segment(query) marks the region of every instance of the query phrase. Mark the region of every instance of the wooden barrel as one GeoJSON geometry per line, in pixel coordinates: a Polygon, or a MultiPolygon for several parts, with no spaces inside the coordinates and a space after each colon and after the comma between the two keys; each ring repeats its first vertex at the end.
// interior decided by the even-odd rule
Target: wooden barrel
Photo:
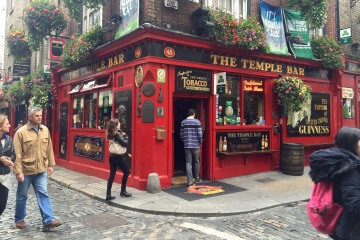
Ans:
{"type": "Polygon", "coordinates": [[[304,147],[302,144],[294,143],[283,143],[281,147],[280,164],[280,170],[284,173],[289,175],[298,176],[303,175],[304,171],[304,147]]]}

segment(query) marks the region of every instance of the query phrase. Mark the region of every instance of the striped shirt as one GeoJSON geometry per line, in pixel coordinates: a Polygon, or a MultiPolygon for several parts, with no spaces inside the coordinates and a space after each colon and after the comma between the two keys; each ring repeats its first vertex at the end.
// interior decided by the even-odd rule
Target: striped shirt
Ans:
{"type": "Polygon", "coordinates": [[[181,139],[184,143],[184,148],[199,148],[199,147],[202,142],[202,131],[201,124],[199,120],[194,118],[195,117],[189,117],[184,120],[183,120],[181,124],[180,137],[181,139]]]}

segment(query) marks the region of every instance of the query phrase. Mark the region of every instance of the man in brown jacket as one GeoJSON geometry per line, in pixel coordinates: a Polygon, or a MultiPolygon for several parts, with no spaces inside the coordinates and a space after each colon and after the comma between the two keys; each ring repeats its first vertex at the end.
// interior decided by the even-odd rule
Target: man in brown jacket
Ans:
{"type": "Polygon", "coordinates": [[[22,229],[26,227],[25,221],[24,221],[26,214],[26,204],[28,196],[28,190],[31,184],[32,185],[38,201],[43,223],[43,230],[47,230],[62,225],[61,221],[53,219],[52,208],[47,189],[47,176],[52,174],[55,163],[52,144],[49,131],[47,127],[41,124],[42,120],[42,109],[38,107],[31,107],[28,111],[28,116],[29,120],[27,124],[23,126],[15,133],[14,140],[14,145],[16,157],[13,170],[18,181],[18,187],[16,197],[15,219],[16,227],[22,229]]]}

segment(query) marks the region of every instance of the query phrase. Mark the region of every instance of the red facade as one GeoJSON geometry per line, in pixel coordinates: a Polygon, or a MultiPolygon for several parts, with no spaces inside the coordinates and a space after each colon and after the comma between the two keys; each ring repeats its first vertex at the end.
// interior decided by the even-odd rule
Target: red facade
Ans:
{"type": "MultiPolygon", "coordinates": [[[[183,172],[185,164],[181,142],[179,142],[179,123],[185,118],[188,108],[195,108],[202,125],[205,137],[201,149],[201,178],[212,180],[279,169],[281,144],[289,142],[304,144],[306,157],[305,164],[308,164],[308,155],[314,150],[331,145],[337,131],[343,124],[357,126],[359,119],[357,109],[355,119],[343,119],[341,83],[341,74],[323,69],[318,61],[296,59],[291,56],[281,56],[242,51],[236,48],[226,49],[199,38],[191,37],[149,27],[136,30],[123,38],[101,47],[93,54],[93,65],[70,72],[63,69],[54,70],[52,76],[55,86],[55,95],[53,121],[53,137],[55,153],[58,165],[74,170],[106,179],[109,173],[108,152],[108,143],[104,126],[110,117],[117,117],[123,120],[131,137],[132,168],[128,185],[140,189],[146,189],[148,174],[154,172],[159,174],[162,188],[170,187],[173,176],[183,172]],[[275,97],[273,80],[280,74],[297,76],[311,86],[313,95],[312,116],[293,118],[291,122],[282,114],[275,97]],[[230,86],[226,86],[226,93],[217,97],[214,93],[214,73],[226,72],[230,86]],[[225,119],[226,125],[219,123],[219,109],[220,104],[233,105],[233,117],[225,119]],[[219,153],[219,136],[226,137],[233,154],[219,153]],[[262,124],[252,123],[250,114],[255,111],[261,115],[262,124]]],[[[344,73],[344,85],[355,88],[355,101],[358,91],[356,86],[359,76],[348,76],[344,73]]]]}

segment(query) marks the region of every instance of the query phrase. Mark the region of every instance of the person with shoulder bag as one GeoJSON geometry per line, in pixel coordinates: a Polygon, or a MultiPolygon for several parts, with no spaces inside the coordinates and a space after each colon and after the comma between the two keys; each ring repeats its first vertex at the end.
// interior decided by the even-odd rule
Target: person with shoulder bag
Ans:
{"type": "Polygon", "coordinates": [[[317,151],[310,155],[310,178],[316,183],[323,181],[331,182],[333,186],[333,202],[343,207],[342,212],[335,225],[333,231],[329,235],[332,239],[341,240],[360,240],[360,153],[360,129],[349,127],[342,127],[336,135],[335,140],[336,147],[334,147],[317,151]]]}
{"type": "Polygon", "coordinates": [[[127,163],[127,157],[131,158],[131,154],[127,153],[127,148],[129,144],[129,138],[125,132],[120,131],[121,125],[118,119],[111,119],[108,124],[107,131],[107,138],[109,141],[109,149],[110,155],[109,159],[110,167],[110,174],[107,185],[106,201],[109,201],[115,199],[115,197],[111,195],[111,190],[112,186],[116,173],[118,167],[123,173],[122,183],[121,188],[120,196],[129,197],[133,194],[126,192],[126,185],[128,177],[130,172],[130,168],[127,163]]]}
{"type": "Polygon", "coordinates": [[[8,118],[6,115],[0,114],[0,136],[1,140],[0,149],[0,215],[2,214],[6,207],[10,185],[10,167],[12,167],[15,160],[15,154],[13,142],[12,138],[7,135],[9,131],[10,126],[8,118]]]}

